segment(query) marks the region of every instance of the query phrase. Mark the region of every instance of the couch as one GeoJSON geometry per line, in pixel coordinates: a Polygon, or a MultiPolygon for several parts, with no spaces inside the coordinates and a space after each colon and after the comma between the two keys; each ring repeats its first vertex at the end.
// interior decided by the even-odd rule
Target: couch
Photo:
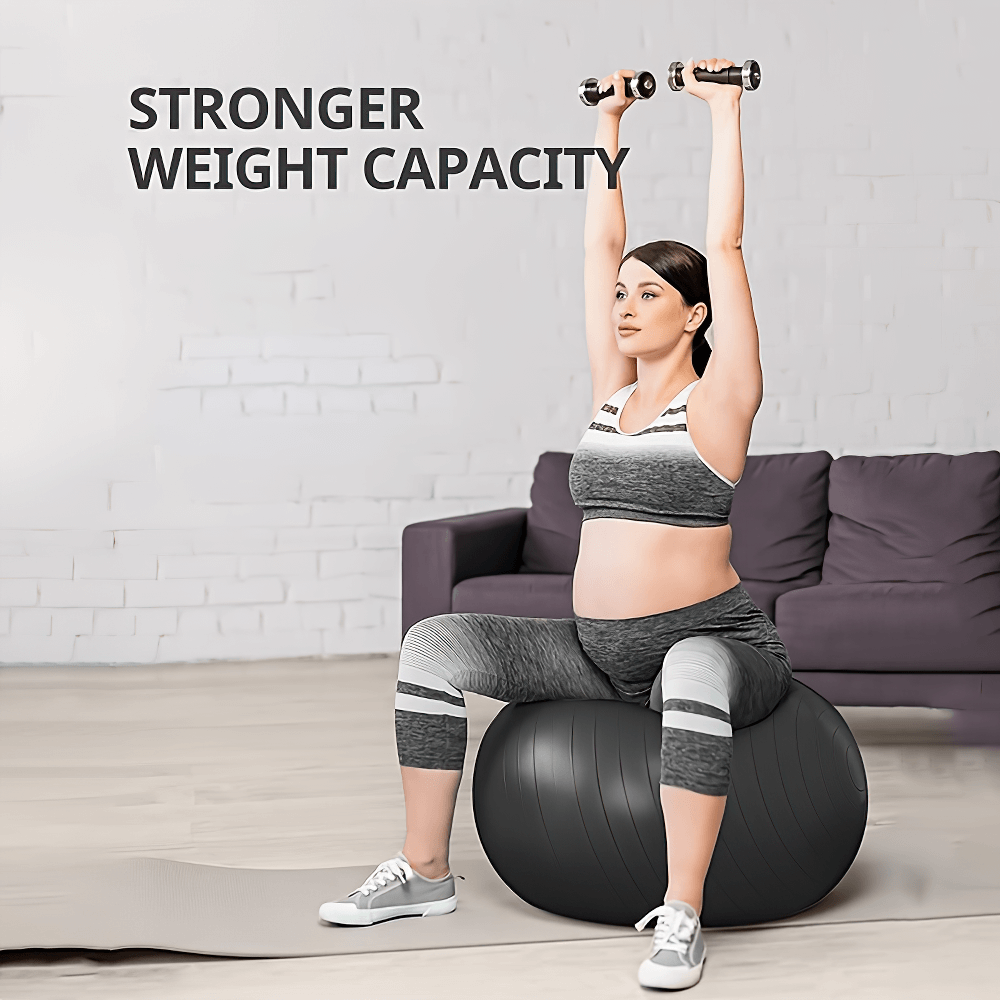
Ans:
{"type": "MultiPolygon", "coordinates": [[[[796,677],[837,705],[920,706],[954,709],[953,729],[960,742],[1000,743],[1000,452],[833,457],[821,452],[749,456],[733,497],[731,561],[751,597],[773,621],[788,650],[796,677]]],[[[480,612],[533,617],[572,617],[572,577],[578,551],[582,512],[573,504],[568,487],[569,452],[545,452],[536,463],[528,508],[515,507],[406,525],[402,538],[402,633],[422,617],[451,612],[480,612]]]]}

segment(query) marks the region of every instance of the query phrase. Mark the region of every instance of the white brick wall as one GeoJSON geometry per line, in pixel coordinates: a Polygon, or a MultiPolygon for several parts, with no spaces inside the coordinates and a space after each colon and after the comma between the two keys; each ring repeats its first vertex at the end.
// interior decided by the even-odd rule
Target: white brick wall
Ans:
{"type": "Polygon", "coordinates": [[[573,450],[589,415],[590,384],[582,322],[583,191],[420,190],[371,191],[360,170],[366,149],[494,145],[504,160],[517,146],[589,146],[595,118],[574,96],[578,79],[628,65],[657,72],[661,91],[626,115],[623,133],[630,245],[665,236],[702,244],[711,135],[706,108],[662,84],[669,61],[697,53],[759,59],[764,85],[743,99],[747,190],[746,255],[761,334],[766,390],[750,452],[828,449],[833,455],[994,449],[1000,445],[1000,412],[994,392],[1000,356],[1000,118],[995,111],[992,50],[1000,16],[989,0],[841,0],[829,4],[640,0],[636,3],[485,0],[347,5],[305,1],[201,4],[194,29],[188,5],[6,2],[0,8],[0,483],[0,662],[140,662],[390,652],[400,645],[400,534],[408,522],[527,503],[532,468],[541,450],[573,450]],[[257,131],[129,130],[129,92],[140,85],[220,87],[414,86],[424,131],[257,131]],[[229,191],[136,191],[125,149],[217,144],[350,147],[339,190],[229,191]]]}

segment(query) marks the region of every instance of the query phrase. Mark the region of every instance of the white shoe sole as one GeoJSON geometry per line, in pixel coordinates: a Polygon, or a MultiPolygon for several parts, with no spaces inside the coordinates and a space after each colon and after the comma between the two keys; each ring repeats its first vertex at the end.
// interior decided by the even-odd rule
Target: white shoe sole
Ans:
{"type": "Polygon", "coordinates": [[[351,926],[368,926],[386,920],[406,916],[428,916],[443,915],[454,911],[457,906],[457,894],[448,898],[421,904],[381,907],[371,910],[359,909],[352,903],[331,902],[323,904],[319,910],[319,918],[327,923],[351,926]]]}
{"type": "Polygon", "coordinates": [[[665,966],[658,964],[646,958],[640,966],[638,974],[639,985],[646,987],[664,989],[682,989],[691,987],[697,984],[700,980],[705,959],[695,967],[665,966]]]}

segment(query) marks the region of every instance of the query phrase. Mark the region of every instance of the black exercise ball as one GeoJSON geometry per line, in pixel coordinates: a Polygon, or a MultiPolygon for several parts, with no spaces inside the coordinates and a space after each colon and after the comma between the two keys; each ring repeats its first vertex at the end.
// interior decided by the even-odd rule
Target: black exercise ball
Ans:
{"type": "MultiPolygon", "coordinates": [[[[613,701],[555,701],[507,705],[484,734],[473,775],[473,806],[480,840],[496,872],[517,895],[540,909],[579,919],[627,926],[661,903],[667,882],[666,843],[659,794],[661,723],[660,714],[638,705],[613,701]]],[[[843,878],[858,852],[868,816],[865,771],[857,745],[843,717],[821,696],[795,680],[771,716],[735,732],[730,788],[720,833],[705,884],[702,923],[706,926],[746,925],[789,917],[817,903],[843,878]]]]}

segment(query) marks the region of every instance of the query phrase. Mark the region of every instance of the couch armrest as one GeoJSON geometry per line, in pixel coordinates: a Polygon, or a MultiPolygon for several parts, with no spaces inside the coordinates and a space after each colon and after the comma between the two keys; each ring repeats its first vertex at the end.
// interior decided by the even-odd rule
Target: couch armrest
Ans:
{"type": "Polygon", "coordinates": [[[473,577],[518,572],[526,531],[528,508],[518,507],[413,523],[405,526],[402,535],[402,636],[416,622],[430,616],[452,612],[452,588],[463,580],[473,577]]]}

